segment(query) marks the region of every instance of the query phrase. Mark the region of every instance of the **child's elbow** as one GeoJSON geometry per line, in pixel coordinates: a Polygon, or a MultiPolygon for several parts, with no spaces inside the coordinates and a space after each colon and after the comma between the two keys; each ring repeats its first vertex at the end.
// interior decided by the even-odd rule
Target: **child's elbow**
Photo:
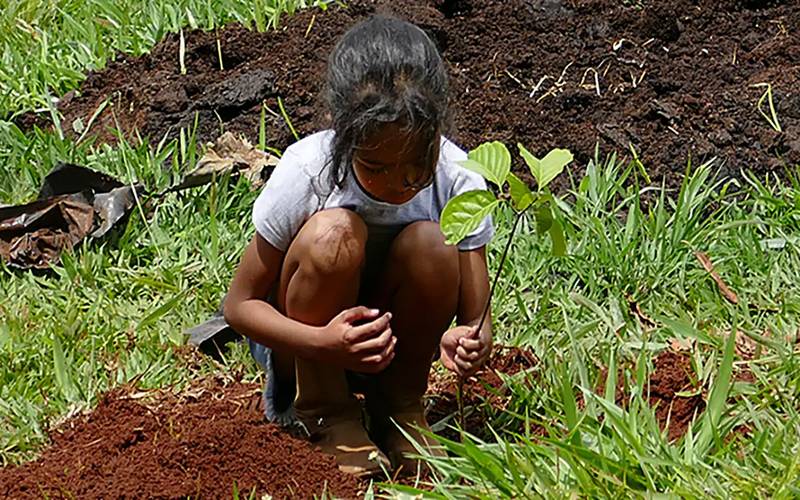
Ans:
{"type": "Polygon", "coordinates": [[[237,329],[240,315],[238,314],[238,310],[241,302],[236,300],[229,295],[224,298],[222,309],[223,315],[226,322],[235,330],[237,329]]]}

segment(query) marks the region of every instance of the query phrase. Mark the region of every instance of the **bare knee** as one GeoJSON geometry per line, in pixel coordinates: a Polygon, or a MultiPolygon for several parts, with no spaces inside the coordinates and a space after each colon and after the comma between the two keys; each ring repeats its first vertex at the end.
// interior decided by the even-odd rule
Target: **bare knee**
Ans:
{"type": "Polygon", "coordinates": [[[430,221],[421,221],[410,224],[396,238],[392,248],[392,258],[397,260],[407,271],[407,277],[413,279],[420,278],[427,281],[433,278],[436,282],[447,283],[449,287],[458,282],[459,272],[458,247],[445,244],[445,238],[441,231],[438,223],[430,221]]]}
{"type": "Polygon", "coordinates": [[[351,275],[360,272],[364,262],[367,233],[366,225],[358,215],[348,209],[332,209],[319,212],[308,220],[301,231],[306,252],[306,258],[301,260],[301,265],[306,264],[316,273],[324,275],[351,275]]]}

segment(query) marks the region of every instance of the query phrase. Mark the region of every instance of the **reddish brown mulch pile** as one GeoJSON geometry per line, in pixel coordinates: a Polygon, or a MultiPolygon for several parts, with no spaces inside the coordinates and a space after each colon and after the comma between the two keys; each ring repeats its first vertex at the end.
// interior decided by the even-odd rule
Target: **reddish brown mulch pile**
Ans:
{"type": "MultiPolygon", "coordinates": [[[[591,157],[598,141],[602,152],[637,150],[651,176],[674,185],[681,179],[689,152],[695,165],[716,156],[727,161],[724,174],[737,175],[742,167],[760,173],[782,171],[780,157],[794,164],[800,160],[800,3],[792,1],[694,0],[629,2],[635,7],[618,0],[476,0],[380,1],[355,0],[346,8],[332,7],[326,12],[311,9],[285,20],[280,30],[259,34],[234,25],[219,32],[224,70],[220,70],[214,34],[197,31],[186,34],[186,75],[180,75],[178,36],[170,35],[143,58],[119,57],[103,70],[90,74],[78,92],[67,95],[60,105],[66,129],[78,117],[86,124],[105,98],[110,98],[122,129],[132,138],[134,129],[157,140],[193,123],[196,112],[199,116],[198,135],[204,142],[218,136],[221,121],[226,129],[256,138],[262,100],[277,114],[277,97],[281,95],[294,125],[302,136],[326,125],[320,93],[327,55],[336,39],[347,27],[375,11],[390,11],[416,22],[438,42],[451,73],[455,125],[451,136],[466,148],[496,138],[512,145],[519,141],[539,155],[554,147],[570,147],[581,164],[591,157]],[[782,133],[774,131],[755,106],[764,89],[752,85],[770,82],[782,133]]],[[[268,144],[282,150],[294,140],[282,118],[268,113],[268,144]]],[[[103,141],[113,140],[114,119],[109,105],[92,128],[103,141]]]]}
{"type": "Polygon", "coordinates": [[[338,471],[332,457],[315,450],[308,444],[265,422],[259,408],[259,388],[252,384],[233,384],[225,387],[218,383],[206,387],[198,387],[180,396],[160,396],[153,402],[149,396],[140,400],[120,392],[108,394],[89,415],[68,422],[68,426],[52,434],[53,445],[44,450],[39,460],[16,467],[0,469],[0,498],[231,498],[235,483],[242,498],[247,498],[254,487],[257,492],[256,499],[267,493],[276,498],[310,498],[326,491],[339,497],[358,498],[361,484],[351,476],[338,471]]]}
{"type": "MultiPolygon", "coordinates": [[[[492,436],[486,424],[491,417],[504,409],[510,397],[509,390],[498,373],[510,376],[534,367],[538,363],[531,351],[510,347],[496,348],[486,367],[465,383],[463,392],[465,412],[464,430],[473,435],[483,439],[491,439],[492,436]]],[[[449,372],[442,374],[431,374],[428,392],[426,396],[427,419],[431,426],[446,418],[448,426],[437,433],[452,440],[459,440],[459,433],[451,427],[458,424],[458,403],[457,398],[458,378],[453,374],[449,372]]]]}
{"type": "Polygon", "coordinates": [[[676,394],[682,392],[693,392],[696,388],[697,381],[688,355],[667,350],[659,354],[654,361],[654,370],[651,374],[649,382],[649,402],[655,409],[657,419],[663,428],[668,427],[668,439],[673,440],[684,435],[690,423],[704,411],[706,404],[701,391],[692,396],[683,396],[676,394]]]}
{"type": "MultiPolygon", "coordinates": [[[[662,429],[668,429],[668,440],[675,440],[683,436],[686,432],[690,423],[701,415],[706,405],[702,392],[687,397],[677,393],[691,393],[695,391],[697,382],[688,353],[665,350],[658,354],[653,361],[653,370],[650,375],[649,384],[645,386],[644,390],[649,392],[648,402],[655,409],[656,417],[662,429]]],[[[615,397],[616,403],[621,406],[626,406],[626,400],[630,394],[619,384],[623,380],[623,369],[617,375],[617,389],[615,397]]],[[[605,368],[601,372],[597,391],[602,393],[608,372],[605,368]]]]}

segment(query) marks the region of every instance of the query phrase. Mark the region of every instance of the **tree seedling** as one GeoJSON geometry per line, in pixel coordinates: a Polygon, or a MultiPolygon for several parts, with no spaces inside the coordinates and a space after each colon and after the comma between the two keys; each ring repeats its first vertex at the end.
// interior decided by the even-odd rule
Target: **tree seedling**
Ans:
{"type": "MultiPolygon", "coordinates": [[[[554,149],[541,159],[537,158],[522,145],[518,144],[519,153],[529,168],[537,184],[536,192],[532,191],[521,179],[511,172],[511,154],[503,143],[495,141],[483,144],[468,153],[468,159],[460,162],[462,166],[481,175],[498,189],[498,196],[488,190],[472,190],[455,197],[446,204],[441,217],[440,226],[448,244],[457,244],[478,227],[481,222],[503,205],[509,205],[515,213],[513,225],[502,253],[476,333],[480,331],[487,317],[496,287],[520,220],[529,212],[534,214],[537,234],[549,233],[552,243],[552,253],[556,256],[566,255],[566,245],[562,225],[552,216],[553,197],[547,187],[573,159],[573,155],[566,149],[554,149]]],[[[463,388],[464,380],[462,376],[459,381],[457,392],[459,417],[461,428],[465,428],[463,388]]]]}

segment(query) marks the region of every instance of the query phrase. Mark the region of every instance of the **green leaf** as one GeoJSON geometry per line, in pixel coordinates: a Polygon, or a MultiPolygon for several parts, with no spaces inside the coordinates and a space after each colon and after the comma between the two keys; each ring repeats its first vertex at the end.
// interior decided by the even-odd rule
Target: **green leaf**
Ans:
{"type": "Polygon", "coordinates": [[[553,220],[552,224],[549,229],[550,236],[553,244],[552,249],[552,255],[559,257],[564,257],[567,253],[567,249],[565,237],[561,223],[557,220],[553,220]]]}
{"type": "Polygon", "coordinates": [[[461,165],[468,169],[480,174],[486,179],[501,188],[507,177],[510,170],[511,162],[511,157],[509,151],[503,143],[495,141],[493,142],[485,143],[470,151],[468,155],[468,160],[460,162],[461,165]]]}
{"type": "Polygon", "coordinates": [[[75,389],[73,383],[67,368],[65,355],[60,341],[58,337],[54,335],[53,340],[53,350],[54,370],[57,383],[65,399],[69,401],[74,401],[75,389]]]}
{"type": "Polygon", "coordinates": [[[0,350],[2,350],[8,342],[10,338],[10,336],[7,325],[1,324],[0,325],[0,350]]]}
{"type": "Polygon", "coordinates": [[[181,300],[183,300],[190,291],[191,290],[187,288],[165,303],[154,310],[137,324],[136,328],[137,330],[153,324],[177,306],[181,300]]]}
{"type": "Polygon", "coordinates": [[[572,437],[573,443],[577,444],[580,440],[576,429],[579,422],[577,404],[573,390],[573,385],[571,376],[568,370],[562,365],[560,372],[561,383],[561,393],[563,405],[563,409],[569,433],[575,432],[572,437]]]}
{"type": "Polygon", "coordinates": [[[605,385],[604,398],[610,403],[615,403],[616,399],[617,370],[616,363],[616,352],[611,349],[609,360],[607,367],[607,375],[605,385]]]}
{"type": "Polygon", "coordinates": [[[492,193],[486,190],[473,190],[459,195],[451,199],[445,207],[441,215],[440,226],[448,244],[456,244],[477,228],[483,219],[490,214],[500,202],[492,193]]]}
{"type": "Polygon", "coordinates": [[[536,211],[536,216],[537,234],[541,235],[548,231],[552,227],[553,221],[553,216],[549,206],[547,205],[540,205],[536,211]]]}
{"type": "Polygon", "coordinates": [[[513,173],[509,172],[506,179],[509,185],[511,198],[515,209],[519,211],[524,211],[534,202],[534,196],[527,185],[513,173]]]}
{"type": "Polygon", "coordinates": [[[540,160],[535,157],[522,145],[518,144],[520,154],[528,166],[532,174],[537,181],[538,188],[543,190],[556,177],[562,172],[567,164],[572,161],[573,157],[570,151],[563,149],[555,149],[549,152],[544,158],[540,160]]]}
{"type": "Polygon", "coordinates": [[[707,408],[704,414],[697,440],[697,449],[702,454],[706,453],[719,429],[719,425],[731,386],[731,381],[735,348],[735,341],[736,335],[735,330],[730,334],[724,346],[723,358],[709,398],[707,408]]]}

